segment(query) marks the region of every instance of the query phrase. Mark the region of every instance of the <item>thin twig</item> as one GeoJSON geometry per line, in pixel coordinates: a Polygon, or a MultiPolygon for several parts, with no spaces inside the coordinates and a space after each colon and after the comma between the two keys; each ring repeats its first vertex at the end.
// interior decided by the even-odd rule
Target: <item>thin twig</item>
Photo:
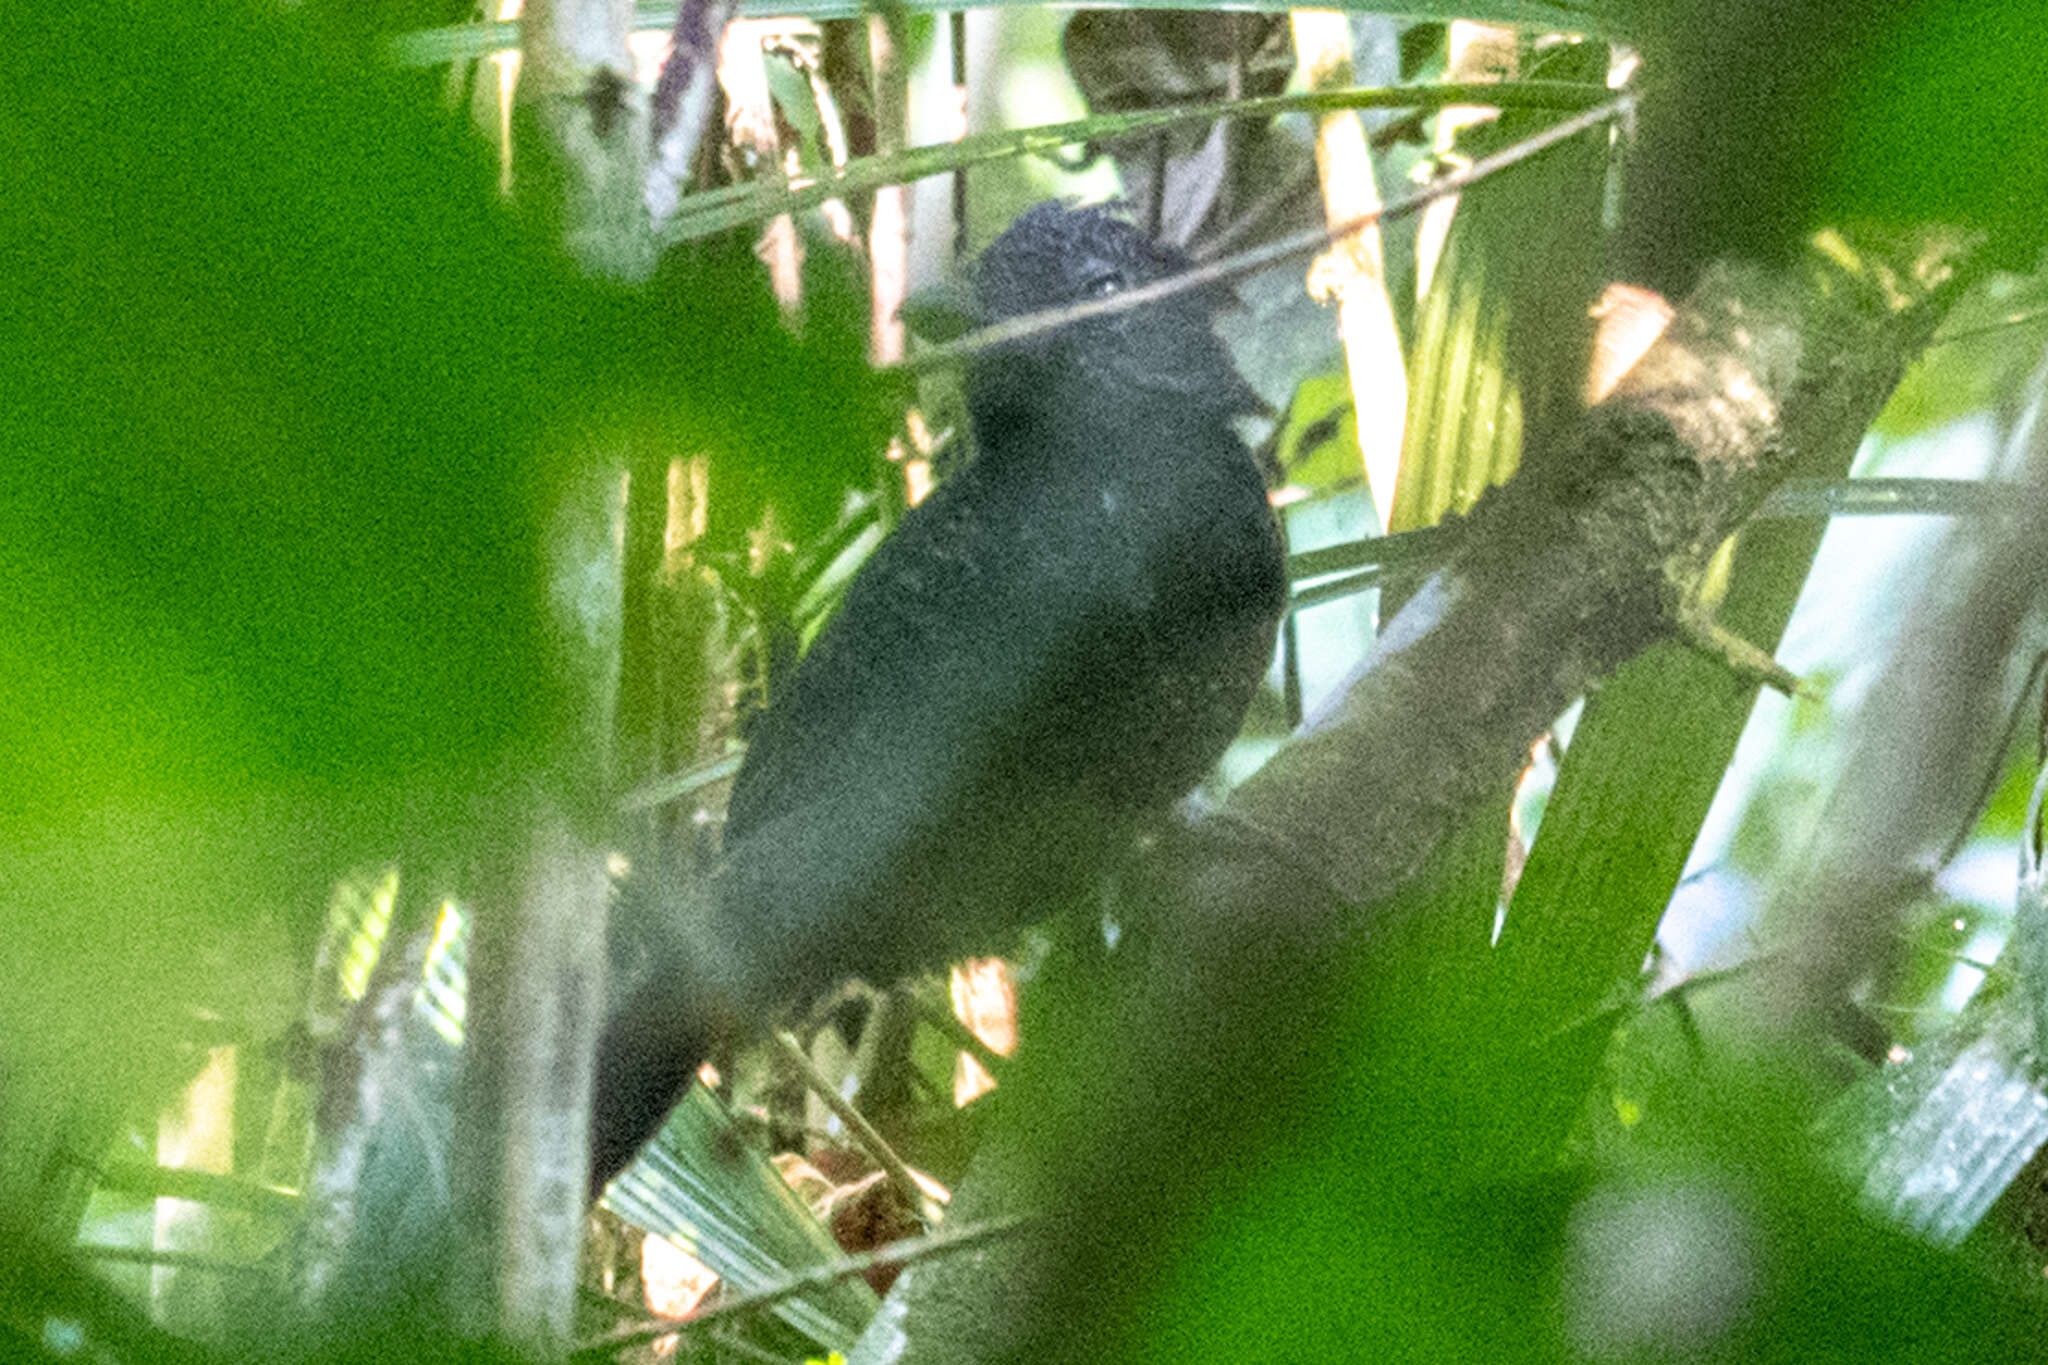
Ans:
{"type": "Polygon", "coordinates": [[[650,809],[681,798],[724,778],[737,774],[744,753],[731,753],[681,772],[658,775],[637,785],[619,798],[618,807],[623,814],[650,809]]]}
{"type": "Polygon", "coordinates": [[[1929,349],[2006,331],[2048,318],[2048,305],[2016,310],[1988,323],[1939,331],[1928,343],[1929,349]]]}
{"type": "Polygon", "coordinates": [[[2005,761],[2012,749],[2028,705],[2048,668],[2048,651],[2037,654],[2030,665],[2021,689],[2011,705],[2003,733],[1989,760],[1975,799],[1934,866],[1945,869],[1955,862],[1969,842],[2003,779],[2005,761]]]}
{"type": "MultiPolygon", "coordinates": [[[[1771,492],[1752,516],[1757,520],[1903,515],[1985,517],[2009,513],[2014,507],[2012,484],[1999,481],[1901,477],[1789,481],[1771,492]]],[[[1292,611],[1337,600],[1376,585],[1390,568],[1435,568],[1447,559],[1462,535],[1462,522],[1445,522],[1434,526],[1347,541],[1289,556],[1288,577],[1297,585],[1288,605],[1292,611]]]]}
{"type": "Polygon", "coordinates": [[[904,368],[919,371],[956,366],[977,353],[1037,337],[1071,325],[1151,305],[1190,291],[1233,282],[1294,257],[1309,255],[1366,227],[1412,215],[1433,202],[1463,192],[1475,184],[1589,130],[1630,115],[1637,101],[1633,93],[1624,94],[1518,141],[1381,208],[1342,223],[1300,230],[1155,282],[1102,298],[1014,317],[970,333],[953,342],[927,349],[905,363],[904,368]]]}
{"type": "Polygon", "coordinates": [[[999,1080],[1009,1060],[997,1053],[957,1015],[912,991],[911,996],[914,1007],[926,1023],[940,1032],[959,1050],[967,1052],[993,1077],[999,1080]]]}
{"type": "Polygon", "coordinates": [[[936,1207],[907,1165],[888,1142],[815,1066],[795,1037],[786,1030],[777,1030],[773,1037],[775,1043],[809,1088],[846,1126],[855,1143],[888,1174],[891,1181],[929,1223],[938,1221],[936,1207]]]}
{"type": "Polygon", "coordinates": [[[1059,148],[1194,123],[1357,108],[1440,108],[1452,103],[1578,111],[1605,89],[1564,82],[1516,82],[1483,84],[1404,86],[1309,92],[1247,100],[1095,115],[1063,123],[976,133],[951,142],[926,144],[890,155],[873,155],[854,159],[838,170],[802,184],[753,182],[704,190],[683,200],[661,233],[664,244],[696,238],[871,189],[959,171],[969,166],[1031,154],[1050,154],[1059,148]]]}
{"type": "Polygon", "coordinates": [[[652,1320],[609,1332],[570,1353],[571,1362],[598,1361],[621,1349],[677,1333],[755,1313],[791,1297],[884,1267],[903,1266],[1011,1235],[1032,1220],[1013,1216],[894,1241],[881,1247],[785,1277],[772,1286],[681,1317],[652,1320]]]}

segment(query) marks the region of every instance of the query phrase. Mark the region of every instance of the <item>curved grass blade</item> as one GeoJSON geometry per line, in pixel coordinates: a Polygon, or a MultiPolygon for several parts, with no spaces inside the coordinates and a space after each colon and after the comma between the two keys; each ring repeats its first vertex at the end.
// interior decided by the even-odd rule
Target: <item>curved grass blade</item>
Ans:
{"type": "Polygon", "coordinates": [[[1611,97],[1606,87],[1569,82],[1530,82],[1503,84],[1466,84],[1344,89],[1100,115],[1062,123],[970,135],[955,142],[926,145],[895,154],[854,159],[840,174],[798,186],[759,182],[715,189],[684,197],[663,235],[667,242],[689,240],[883,186],[905,183],[982,163],[1051,152],[1063,147],[1188,123],[1359,108],[1433,109],[1451,105],[1479,105],[1578,113],[1611,97]]]}

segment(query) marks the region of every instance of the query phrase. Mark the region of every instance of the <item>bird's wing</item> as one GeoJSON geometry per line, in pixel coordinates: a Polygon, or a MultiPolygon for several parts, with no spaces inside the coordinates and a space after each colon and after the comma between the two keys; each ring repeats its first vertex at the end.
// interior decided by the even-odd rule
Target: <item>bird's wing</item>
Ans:
{"type": "MultiPolygon", "coordinates": [[[[1088,693],[1091,673],[1115,667],[1117,647],[1144,606],[1131,595],[1142,574],[1128,552],[1079,521],[1062,490],[984,470],[977,464],[949,481],[882,543],[790,682],[759,723],[728,808],[729,841],[802,806],[847,790],[877,803],[944,812],[1029,746],[1087,718],[1064,713],[1088,693]]],[[[1035,754],[1027,786],[1070,783],[1073,744],[1054,743],[1035,754]]]]}
{"type": "Polygon", "coordinates": [[[1115,822],[1091,812],[1081,779],[1118,736],[1105,735],[1103,697],[1115,694],[1118,657],[1141,634],[1142,605],[1127,594],[1141,578],[1126,548],[1102,545],[1056,484],[1027,480],[1013,488],[975,466],[954,477],[879,547],[783,695],[762,718],[730,802],[719,901],[751,988],[770,996],[826,974],[892,975],[938,955],[979,950],[1015,921],[1019,904],[1067,894],[1074,868],[1092,864],[1088,843],[1106,837],[1115,822]]]}

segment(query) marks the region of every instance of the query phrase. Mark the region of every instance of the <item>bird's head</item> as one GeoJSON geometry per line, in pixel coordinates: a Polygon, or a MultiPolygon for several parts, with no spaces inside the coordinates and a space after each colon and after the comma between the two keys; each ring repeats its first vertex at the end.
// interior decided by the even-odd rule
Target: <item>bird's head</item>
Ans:
{"type": "MultiPolygon", "coordinates": [[[[1120,406],[1167,402],[1177,412],[1215,420],[1262,411],[1265,405],[1244,382],[1210,324],[1213,313],[1232,299],[1229,289],[1213,285],[1103,317],[1089,318],[993,348],[972,358],[968,374],[969,400],[979,422],[999,410],[1051,401],[1086,402],[1095,397],[1120,406]]],[[[1189,265],[1184,255],[1151,242],[1138,228],[1102,207],[1072,207],[1050,200],[1026,211],[980,255],[971,272],[971,294],[963,319],[978,326],[1107,297],[1177,274],[1189,265]]]]}

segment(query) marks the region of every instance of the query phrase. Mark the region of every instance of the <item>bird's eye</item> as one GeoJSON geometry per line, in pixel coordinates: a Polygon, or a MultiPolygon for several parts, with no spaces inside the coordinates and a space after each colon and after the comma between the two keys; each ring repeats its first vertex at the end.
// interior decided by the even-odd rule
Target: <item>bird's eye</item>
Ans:
{"type": "Polygon", "coordinates": [[[1127,284],[1122,272],[1111,270],[1096,275],[1087,280],[1082,291],[1084,296],[1090,298],[1102,298],[1121,292],[1127,284]]]}

